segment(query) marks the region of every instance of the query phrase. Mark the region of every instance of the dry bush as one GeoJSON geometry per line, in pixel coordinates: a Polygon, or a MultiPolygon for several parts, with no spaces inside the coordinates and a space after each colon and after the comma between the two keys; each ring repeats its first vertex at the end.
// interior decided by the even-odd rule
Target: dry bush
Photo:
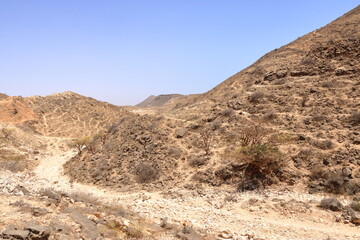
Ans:
{"type": "Polygon", "coordinates": [[[244,169],[244,175],[242,180],[239,186],[239,190],[253,190],[257,188],[268,186],[278,181],[282,178],[283,174],[283,170],[285,166],[285,160],[284,156],[278,149],[278,148],[271,144],[267,143],[263,144],[255,144],[239,148],[235,153],[234,157],[236,158],[238,162],[245,166],[244,169]]]}
{"type": "Polygon", "coordinates": [[[337,85],[336,81],[332,80],[333,81],[328,81],[321,83],[321,87],[328,88],[332,88],[336,87],[336,83],[337,85]]]}
{"type": "Polygon", "coordinates": [[[261,99],[263,99],[265,96],[265,94],[261,92],[255,92],[253,93],[248,97],[248,101],[251,103],[259,103],[261,99]]]}
{"type": "Polygon", "coordinates": [[[30,168],[31,164],[30,163],[27,159],[27,155],[22,154],[18,154],[8,150],[0,149],[0,169],[7,170],[13,172],[22,172],[30,168]]]}
{"type": "Polygon", "coordinates": [[[344,178],[341,174],[337,173],[333,173],[335,174],[330,174],[326,176],[325,177],[326,180],[324,186],[326,187],[327,191],[336,194],[345,194],[346,192],[345,182],[344,178]]]}
{"type": "Polygon", "coordinates": [[[0,161],[0,169],[5,170],[7,170],[13,172],[22,172],[30,168],[30,165],[28,161],[26,160],[7,160],[5,161],[0,161]]]}
{"type": "Polygon", "coordinates": [[[224,154],[236,161],[234,164],[238,166],[238,170],[242,175],[238,190],[252,190],[268,186],[279,181],[284,180],[284,169],[286,165],[286,158],[280,151],[277,146],[284,143],[288,143],[289,139],[293,139],[293,136],[288,134],[277,134],[271,129],[259,125],[251,124],[241,129],[238,135],[238,139],[240,140],[241,147],[239,147],[232,152],[224,154]]]}
{"type": "Polygon", "coordinates": [[[110,215],[112,215],[124,217],[128,215],[130,213],[121,205],[117,204],[115,205],[101,205],[99,206],[100,210],[105,212],[110,215]]]}
{"type": "Polygon", "coordinates": [[[312,158],[314,154],[312,150],[308,148],[304,148],[306,149],[301,149],[297,155],[296,157],[300,160],[301,160],[302,163],[308,163],[311,158],[312,158]]]}
{"type": "Polygon", "coordinates": [[[96,206],[101,204],[101,203],[100,199],[94,195],[89,193],[78,191],[76,192],[72,192],[67,194],[68,197],[74,200],[74,201],[87,203],[96,206]]]}
{"type": "Polygon", "coordinates": [[[211,152],[211,145],[213,140],[214,134],[214,132],[209,128],[203,128],[200,132],[200,147],[204,150],[206,155],[209,155],[211,152]]]}
{"type": "Polygon", "coordinates": [[[222,122],[220,121],[214,121],[211,125],[211,130],[215,131],[216,130],[220,129],[222,125],[222,122]]]}
{"type": "Polygon", "coordinates": [[[311,120],[315,122],[321,122],[326,120],[327,119],[326,116],[322,115],[315,115],[313,116],[312,116],[311,120]]]}
{"type": "Polygon", "coordinates": [[[39,195],[41,196],[45,196],[49,198],[54,200],[59,203],[61,202],[61,197],[64,196],[64,193],[60,191],[56,190],[53,188],[44,188],[39,191],[39,195]]]}
{"type": "Polygon", "coordinates": [[[303,58],[300,63],[300,64],[305,65],[314,65],[316,62],[317,61],[313,58],[309,56],[308,56],[304,58],[303,58]]]}
{"type": "Polygon", "coordinates": [[[350,119],[353,124],[358,125],[360,124],[360,112],[355,112],[351,114],[350,119]]]}
{"type": "Polygon", "coordinates": [[[191,156],[188,161],[189,165],[193,167],[198,167],[206,164],[207,163],[207,159],[205,157],[201,156],[191,156]]]}
{"type": "Polygon", "coordinates": [[[66,192],[61,190],[57,190],[53,188],[49,187],[51,188],[45,188],[40,190],[39,193],[41,196],[45,196],[59,202],[61,201],[61,197],[67,197],[72,199],[77,202],[82,202],[96,206],[102,205],[101,204],[101,202],[99,198],[92,194],[84,192],[79,191],[73,192],[66,192]]]}
{"type": "Polygon", "coordinates": [[[141,163],[136,167],[135,172],[138,183],[149,183],[157,179],[159,174],[159,171],[153,166],[149,164],[145,163],[141,163]]]}
{"type": "Polygon", "coordinates": [[[93,136],[93,140],[95,141],[99,139],[103,145],[106,143],[106,139],[107,137],[106,133],[101,132],[99,133],[98,133],[93,136]]]}
{"type": "Polygon", "coordinates": [[[221,115],[225,117],[229,117],[233,115],[234,114],[234,110],[232,108],[228,108],[224,110],[221,112],[221,115]]]}
{"type": "Polygon", "coordinates": [[[1,130],[1,137],[5,139],[7,139],[13,134],[14,130],[15,129],[3,128],[1,130]]]}
{"type": "Polygon", "coordinates": [[[332,141],[330,140],[314,140],[310,143],[317,148],[324,150],[328,150],[334,148],[334,145],[332,141]]]}
{"type": "Polygon", "coordinates": [[[258,144],[266,137],[273,132],[272,130],[264,127],[259,124],[258,125],[252,124],[251,125],[244,127],[241,129],[239,134],[238,137],[240,141],[242,146],[246,146],[258,144]]]}
{"type": "Polygon", "coordinates": [[[274,145],[279,145],[292,143],[296,142],[297,138],[298,138],[297,136],[293,134],[283,133],[274,133],[269,136],[267,140],[268,142],[274,145]]]}
{"type": "Polygon", "coordinates": [[[138,239],[140,239],[144,237],[144,230],[145,232],[144,226],[140,223],[136,224],[138,225],[131,225],[126,229],[126,233],[129,238],[138,239]]]}
{"type": "Polygon", "coordinates": [[[350,205],[350,206],[353,210],[358,211],[360,212],[360,201],[353,201],[350,205]]]}
{"type": "Polygon", "coordinates": [[[342,194],[340,195],[347,194],[352,195],[356,194],[360,192],[360,182],[356,180],[350,179],[346,176],[340,171],[336,171],[330,172],[325,168],[314,168],[311,172],[310,178],[313,184],[320,183],[321,189],[327,192],[337,194],[342,194]]]}
{"type": "Polygon", "coordinates": [[[18,154],[11,151],[10,150],[0,149],[0,160],[7,161],[22,161],[26,160],[28,156],[24,154],[18,154]]]}
{"type": "Polygon", "coordinates": [[[262,118],[267,121],[269,121],[273,120],[277,118],[277,113],[275,111],[271,110],[267,112],[263,115],[263,116],[262,118]]]}
{"type": "Polygon", "coordinates": [[[310,95],[306,94],[302,96],[301,105],[302,107],[306,107],[306,105],[309,100],[309,96],[310,95]]]}
{"type": "Polygon", "coordinates": [[[78,138],[74,140],[71,144],[73,146],[78,150],[78,154],[80,155],[85,148],[91,152],[92,153],[94,152],[95,148],[94,143],[93,145],[94,137],[92,136],[85,136],[87,137],[78,138]]]}

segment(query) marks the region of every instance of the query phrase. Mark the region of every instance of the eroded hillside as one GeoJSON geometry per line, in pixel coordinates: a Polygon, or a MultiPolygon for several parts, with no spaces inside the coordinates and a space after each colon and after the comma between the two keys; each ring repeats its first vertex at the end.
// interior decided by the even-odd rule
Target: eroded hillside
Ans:
{"type": "Polygon", "coordinates": [[[103,130],[110,126],[118,118],[126,111],[120,107],[115,106],[105,102],[101,102],[94,99],[70,92],[63,92],[65,93],[54,94],[44,97],[39,96],[25,97],[10,97],[0,100],[0,121],[14,124],[25,129],[45,136],[68,137],[78,137],[90,135],[103,130]]]}

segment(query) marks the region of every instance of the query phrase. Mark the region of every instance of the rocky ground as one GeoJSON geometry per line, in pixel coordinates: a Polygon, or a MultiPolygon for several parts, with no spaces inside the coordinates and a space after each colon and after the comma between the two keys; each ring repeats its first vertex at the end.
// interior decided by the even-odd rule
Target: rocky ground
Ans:
{"type": "Polygon", "coordinates": [[[175,239],[180,236],[184,239],[341,239],[360,239],[360,231],[356,219],[346,214],[346,208],[352,201],[352,197],[338,197],[339,203],[334,203],[332,210],[319,207],[323,199],[331,196],[323,194],[311,194],[298,190],[304,188],[296,187],[280,186],[265,191],[240,193],[231,188],[202,188],[191,190],[175,188],[170,190],[150,192],[144,191],[125,191],[72,182],[63,173],[62,165],[77,153],[73,150],[63,151],[59,147],[63,143],[57,138],[49,138],[53,143],[51,148],[40,156],[39,164],[34,171],[25,173],[14,173],[4,170],[0,176],[1,202],[0,200],[2,236],[5,240],[8,236],[22,235],[17,239],[38,239],[34,236],[52,236],[48,239],[117,239],[130,238],[175,239]],[[192,230],[187,234],[187,228],[192,230]]]}

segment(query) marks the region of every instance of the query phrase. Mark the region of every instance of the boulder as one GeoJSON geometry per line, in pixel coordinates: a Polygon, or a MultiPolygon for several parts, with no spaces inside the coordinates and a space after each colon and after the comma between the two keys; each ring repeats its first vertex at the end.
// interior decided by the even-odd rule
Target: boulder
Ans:
{"type": "Polygon", "coordinates": [[[75,222],[81,225],[81,231],[83,236],[87,239],[97,239],[97,238],[99,235],[100,234],[95,223],[89,219],[79,212],[75,210],[74,209],[70,215],[70,216],[75,222]]]}
{"type": "Polygon", "coordinates": [[[360,212],[356,211],[352,211],[350,215],[351,219],[351,222],[357,225],[359,225],[360,223],[360,212]]]}
{"type": "Polygon", "coordinates": [[[30,231],[26,230],[19,230],[11,228],[6,230],[1,234],[2,238],[9,239],[27,240],[30,233],[30,231]]]}
{"type": "Polygon", "coordinates": [[[192,227],[188,226],[184,226],[182,230],[177,233],[176,236],[177,237],[182,240],[202,240],[203,238],[200,234],[195,231],[192,227]]]}
{"type": "Polygon", "coordinates": [[[335,198],[324,198],[326,199],[322,199],[320,203],[320,207],[324,208],[325,209],[329,209],[333,211],[340,211],[343,207],[343,205],[335,198]]]}
{"type": "Polygon", "coordinates": [[[42,226],[34,223],[28,223],[24,225],[24,230],[30,231],[32,236],[32,238],[42,240],[47,240],[49,237],[51,232],[50,228],[46,226],[42,226]]]}

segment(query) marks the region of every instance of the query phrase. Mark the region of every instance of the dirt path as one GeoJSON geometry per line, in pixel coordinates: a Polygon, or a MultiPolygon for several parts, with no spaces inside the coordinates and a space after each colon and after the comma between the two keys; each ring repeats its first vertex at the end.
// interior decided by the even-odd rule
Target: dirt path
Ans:
{"type": "Polygon", "coordinates": [[[302,214],[279,214],[276,209],[266,208],[274,199],[285,201],[317,202],[324,197],[289,191],[282,192],[270,191],[263,193],[231,193],[210,188],[201,194],[194,194],[195,191],[176,189],[169,193],[155,192],[132,192],[126,193],[78,183],[71,183],[69,179],[63,172],[63,165],[77,152],[71,151],[60,151],[61,138],[51,138],[52,146],[49,150],[49,154],[42,158],[38,166],[34,171],[37,181],[38,188],[47,187],[66,192],[80,192],[90,194],[107,204],[122,204],[131,210],[151,219],[159,221],[166,216],[170,221],[179,223],[190,222],[196,227],[203,229],[216,234],[224,230],[228,230],[236,236],[254,233],[258,236],[267,239],[320,239],[343,239],[360,240],[360,228],[342,223],[338,223],[332,218],[333,214],[316,208],[302,214]],[[264,208],[255,204],[243,205],[253,199],[264,204],[264,208]],[[223,200],[230,194],[235,201],[227,201],[223,200]]]}

